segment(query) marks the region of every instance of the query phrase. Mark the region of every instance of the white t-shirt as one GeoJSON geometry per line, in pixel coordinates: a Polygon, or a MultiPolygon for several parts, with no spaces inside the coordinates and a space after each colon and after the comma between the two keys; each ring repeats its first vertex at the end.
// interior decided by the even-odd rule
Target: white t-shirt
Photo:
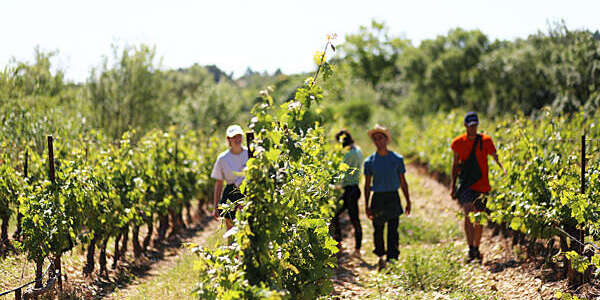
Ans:
{"type": "Polygon", "coordinates": [[[234,154],[229,150],[224,152],[219,155],[215,163],[214,167],[212,171],[211,177],[218,180],[224,180],[228,184],[234,184],[239,187],[244,179],[244,176],[239,176],[233,173],[236,172],[242,172],[244,169],[248,160],[248,151],[245,147],[240,154],[234,154]]]}

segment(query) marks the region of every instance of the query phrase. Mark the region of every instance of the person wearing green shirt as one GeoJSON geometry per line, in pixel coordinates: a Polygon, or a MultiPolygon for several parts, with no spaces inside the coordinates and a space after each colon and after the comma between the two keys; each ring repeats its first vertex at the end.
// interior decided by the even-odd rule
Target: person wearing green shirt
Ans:
{"type": "Polygon", "coordinates": [[[347,151],[344,157],[343,162],[349,166],[349,170],[342,179],[342,186],[344,191],[341,197],[343,204],[342,208],[338,210],[333,219],[332,223],[334,230],[334,237],[337,242],[341,243],[342,236],[339,221],[339,217],[343,211],[347,210],[352,224],[354,228],[355,244],[354,256],[360,257],[360,252],[362,237],[362,230],[359,217],[358,201],[361,195],[361,192],[358,186],[361,174],[360,170],[362,161],[362,153],[360,148],[354,144],[351,134],[346,130],[341,130],[336,135],[336,139],[341,142],[343,146],[347,151]]]}

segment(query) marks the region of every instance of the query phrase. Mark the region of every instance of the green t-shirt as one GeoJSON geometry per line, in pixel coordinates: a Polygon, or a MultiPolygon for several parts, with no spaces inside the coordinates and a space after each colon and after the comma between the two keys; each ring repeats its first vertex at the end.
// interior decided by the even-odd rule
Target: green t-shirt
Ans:
{"type": "Polygon", "coordinates": [[[360,176],[361,174],[360,170],[362,162],[362,152],[358,146],[355,146],[349,150],[345,155],[343,161],[345,163],[350,167],[344,177],[342,181],[342,187],[353,185],[358,185],[360,180],[360,176]]]}

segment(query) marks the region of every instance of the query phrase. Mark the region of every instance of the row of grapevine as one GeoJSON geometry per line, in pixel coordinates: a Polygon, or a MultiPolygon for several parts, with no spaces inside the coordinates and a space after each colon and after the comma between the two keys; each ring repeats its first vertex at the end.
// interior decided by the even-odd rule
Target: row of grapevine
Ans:
{"type": "MultiPolygon", "coordinates": [[[[580,230],[587,231],[595,241],[600,239],[600,205],[597,200],[600,192],[600,163],[597,139],[600,135],[600,129],[597,125],[597,116],[588,116],[584,113],[556,116],[549,110],[543,110],[539,114],[526,117],[519,115],[493,119],[483,118],[479,129],[492,136],[508,175],[504,177],[498,167],[490,166],[492,191],[487,204],[490,213],[477,216],[485,222],[489,220],[499,224],[506,224],[512,229],[528,235],[532,240],[539,238],[545,239],[555,236],[562,236],[564,241],[563,227],[566,231],[580,230]],[[581,134],[586,134],[588,145],[586,152],[587,167],[584,176],[588,184],[581,194],[581,134]]],[[[452,138],[464,132],[463,119],[464,113],[456,111],[448,114],[441,113],[428,116],[421,120],[421,124],[408,120],[396,128],[403,137],[403,141],[399,146],[404,153],[427,165],[429,170],[449,176],[452,160],[450,145],[452,138]]],[[[563,244],[563,250],[574,249],[579,247],[576,241],[572,241],[567,249],[563,244]]],[[[571,252],[568,257],[576,257],[571,252]]]]}
{"type": "MultiPolygon", "coordinates": [[[[231,237],[233,243],[213,250],[198,247],[200,279],[196,291],[199,298],[204,299],[314,299],[330,294],[332,287],[331,278],[335,264],[336,242],[330,237],[328,224],[335,212],[337,193],[334,187],[347,167],[342,161],[340,145],[329,143],[325,130],[316,121],[321,116],[317,105],[323,98],[323,90],[315,83],[318,72],[295,91],[293,99],[281,105],[274,104],[270,88],[262,92],[262,101],[253,108],[251,126],[256,134],[254,144],[255,156],[248,161],[245,181],[240,188],[246,197],[238,204],[243,208],[238,211],[234,226],[226,235],[231,237]]],[[[331,66],[325,62],[324,52],[315,54],[315,60],[325,78],[331,74],[331,66]]]]}
{"type": "Polygon", "coordinates": [[[106,261],[106,250],[109,239],[114,237],[113,269],[126,252],[130,235],[135,258],[139,258],[147,249],[154,234],[158,235],[154,243],[161,243],[170,227],[172,234],[184,227],[183,211],[187,206],[189,220],[192,199],[200,199],[199,208],[207,201],[213,184],[208,171],[224,145],[214,138],[206,140],[191,131],[180,135],[173,127],[166,131],[154,130],[145,135],[133,145],[132,140],[133,132],[126,132],[118,143],[111,143],[99,133],[92,132],[93,139],[71,141],[59,139],[42,153],[28,150],[28,177],[20,173],[14,159],[4,156],[0,165],[0,216],[6,219],[20,212],[22,231],[14,242],[37,267],[36,276],[41,276],[42,264],[46,257],[52,257],[59,268],[61,255],[78,244],[88,245],[87,263],[83,270],[87,275],[94,270],[95,249],[100,248],[99,262],[101,274],[107,274],[106,261]],[[146,225],[147,235],[140,241],[140,227],[146,225]],[[49,167],[53,167],[55,171],[46,176],[49,167]],[[160,225],[154,230],[155,222],[160,225]],[[54,160],[53,165],[47,160],[54,160]]]}

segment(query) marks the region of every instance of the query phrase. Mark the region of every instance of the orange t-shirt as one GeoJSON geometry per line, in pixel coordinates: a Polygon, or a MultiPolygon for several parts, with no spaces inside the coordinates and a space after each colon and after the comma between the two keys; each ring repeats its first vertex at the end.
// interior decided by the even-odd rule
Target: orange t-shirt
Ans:
{"type": "MultiPolygon", "coordinates": [[[[476,147],[476,157],[481,170],[482,176],[477,182],[470,187],[472,190],[483,193],[488,193],[491,189],[489,182],[488,173],[489,170],[487,156],[496,153],[496,149],[490,136],[481,133],[482,137],[480,143],[476,147]]],[[[451,149],[459,155],[459,163],[465,161],[471,153],[475,139],[471,140],[468,139],[466,133],[453,139],[451,145],[451,149]]]]}

